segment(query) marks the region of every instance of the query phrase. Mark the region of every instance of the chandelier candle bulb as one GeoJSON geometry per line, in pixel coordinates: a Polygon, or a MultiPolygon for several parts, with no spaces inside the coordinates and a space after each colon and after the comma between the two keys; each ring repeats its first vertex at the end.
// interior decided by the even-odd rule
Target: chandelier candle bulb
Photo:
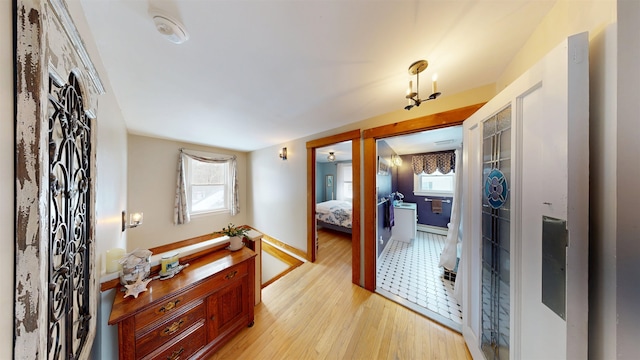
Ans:
{"type": "Polygon", "coordinates": [[[437,78],[438,78],[437,74],[434,74],[432,78],[432,92],[434,95],[437,91],[437,78]]]}
{"type": "Polygon", "coordinates": [[[143,214],[138,212],[136,213],[131,214],[131,216],[130,220],[131,224],[135,224],[136,225],[142,223],[143,215],[143,214]]]}

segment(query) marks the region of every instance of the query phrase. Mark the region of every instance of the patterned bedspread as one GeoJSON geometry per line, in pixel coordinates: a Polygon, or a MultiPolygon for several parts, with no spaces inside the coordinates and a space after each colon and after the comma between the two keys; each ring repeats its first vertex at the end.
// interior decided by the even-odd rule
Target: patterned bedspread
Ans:
{"type": "Polygon", "coordinates": [[[316,204],[316,215],[318,220],[328,223],[347,228],[352,228],[352,203],[344,201],[332,200],[316,204]]]}

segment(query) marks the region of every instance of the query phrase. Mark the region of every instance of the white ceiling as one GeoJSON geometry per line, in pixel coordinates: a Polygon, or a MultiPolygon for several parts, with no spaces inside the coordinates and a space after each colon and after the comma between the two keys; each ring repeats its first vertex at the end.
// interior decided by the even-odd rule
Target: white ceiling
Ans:
{"type": "Polygon", "coordinates": [[[414,60],[427,59],[430,65],[421,75],[423,99],[430,93],[432,73],[438,73],[438,90],[445,96],[494,82],[556,0],[458,0],[422,1],[306,0],[80,0],[107,72],[102,78],[108,77],[130,132],[145,135],[244,151],[251,151],[307,136],[403,108],[408,79],[407,68],[414,60]],[[183,23],[191,38],[182,45],[171,44],[157,32],[150,15],[150,9],[157,9],[183,23]]]}
{"type": "Polygon", "coordinates": [[[459,148],[462,144],[463,133],[462,126],[457,126],[431,130],[413,134],[388,138],[383,139],[398,155],[415,154],[442,151],[459,148]]]}

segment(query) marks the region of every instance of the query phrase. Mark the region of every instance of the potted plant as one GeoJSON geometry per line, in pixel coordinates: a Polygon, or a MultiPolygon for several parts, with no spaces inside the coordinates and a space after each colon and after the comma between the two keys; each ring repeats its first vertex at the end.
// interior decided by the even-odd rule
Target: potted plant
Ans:
{"type": "Polygon", "coordinates": [[[237,227],[233,224],[229,223],[227,227],[223,227],[223,229],[216,234],[222,234],[228,236],[230,241],[229,249],[233,251],[238,250],[244,246],[242,239],[245,237],[249,230],[241,227],[237,227]]]}

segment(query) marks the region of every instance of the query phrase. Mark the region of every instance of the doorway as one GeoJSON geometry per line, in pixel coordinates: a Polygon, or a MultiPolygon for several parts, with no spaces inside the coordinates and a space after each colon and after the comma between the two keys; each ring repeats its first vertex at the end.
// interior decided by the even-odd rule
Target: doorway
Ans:
{"type": "Polygon", "coordinates": [[[459,203],[461,191],[456,192],[456,154],[460,154],[463,133],[461,125],[385,138],[377,140],[378,171],[376,177],[376,187],[378,192],[376,242],[377,252],[376,292],[437,322],[457,331],[461,331],[462,314],[459,302],[454,295],[454,284],[456,275],[458,231],[448,233],[448,227],[459,229],[459,203]],[[448,251],[443,254],[447,240],[448,251]]]}
{"type": "MultiPolygon", "coordinates": [[[[352,283],[360,285],[361,266],[360,255],[360,208],[361,204],[360,199],[360,140],[361,134],[359,129],[348,132],[327,137],[307,142],[307,230],[307,259],[315,263],[318,249],[318,237],[317,232],[318,226],[316,216],[316,204],[318,202],[318,194],[315,189],[318,187],[316,162],[318,155],[318,149],[349,141],[351,142],[351,155],[353,159],[358,159],[355,164],[351,168],[352,190],[351,238],[352,244],[352,283]]],[[[335,178],[332,178],[332,188],[335,188],[335,178]]],[[[324,184],[324,189],[328,184],[324,184]]],[[[325,177],[322,182],[326,181],[325,177]]]]}
{"type": "Polygon", "coordinates": [[[485,103],[480,103],[440,113],[430,115],[415,119],[368,129],[363,131],[364,207],[364,235],[363,248],[364,270],[363,276],[364,286],[367,290],[374,292],[376,288],[377,256],[376,234],[377,206],[378,201],[376,188],[377,180],[377,140],[403,135],[412,134],[423,131],[461,125],[463,121],[477,111],[485,103]]]}
{"type": "MultiPolygon", "coordinates": [[[[327,236],[320,236],[320,232],[328,232],[336,237],[350,241],[353,230],[353,176],[352,141],[348,140],[316,149],[316,204],[315,202],[317,233],[317,250],[321,247],[320,241],[327,236]]],[[[317,251],[316,258],[324,256],[317,251]]]]}

